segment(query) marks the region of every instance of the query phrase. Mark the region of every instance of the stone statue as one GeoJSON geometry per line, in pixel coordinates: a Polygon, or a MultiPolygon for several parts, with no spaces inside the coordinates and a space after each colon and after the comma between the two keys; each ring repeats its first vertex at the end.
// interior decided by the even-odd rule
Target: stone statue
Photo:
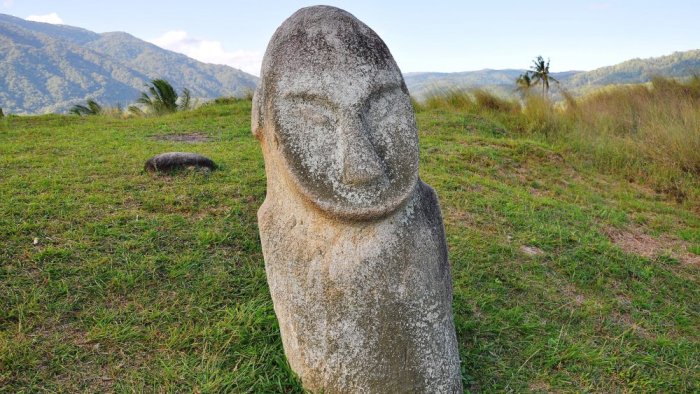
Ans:
{"type": "Polygon", "coordinates": [[[383,40],[373,31],[346,11],[326,6],[299,9],[277,29],[268,46],[261,70],[261,82],[253,101],[252,130],[261,143],[267,178],[267,197],[257,213],[267,276],[286,356],[307,390],[326,393],[453,393],[462,391],[457,344],[451,308],[452,288],[443,224],[435,191],[418,178],[418,146],[417,127],[408,92],[401,73],[383,40]]]}

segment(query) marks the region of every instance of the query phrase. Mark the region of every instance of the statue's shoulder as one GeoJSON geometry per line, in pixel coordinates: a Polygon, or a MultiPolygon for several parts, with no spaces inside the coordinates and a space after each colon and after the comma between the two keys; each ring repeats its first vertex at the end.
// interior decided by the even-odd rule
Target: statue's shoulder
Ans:
{"type": "Polygon", "coordinates": [[[418,198],[420,202],[419,205],[427,217],[441,217],[439,202],[437,194],[433,188],[421,180],[419,178],[417,188],[417,192],[418,198]]]}
{"type": "Polygon", "coordinates": [[[274,210],[270,201],[269,197],[267,195],[265,199],[259,208],[257,212],[258,221],[258,225],[262,227],[262,226],[273,225],[275,216],[274,214],[274,210]]]}

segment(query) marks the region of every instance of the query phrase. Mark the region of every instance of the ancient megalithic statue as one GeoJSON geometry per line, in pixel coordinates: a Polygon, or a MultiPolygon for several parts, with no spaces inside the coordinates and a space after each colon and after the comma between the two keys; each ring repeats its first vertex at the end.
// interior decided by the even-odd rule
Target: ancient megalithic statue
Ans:
{"type": "Polygon", "coordinates": [[[442,219],[435,191],[418,178],[418,142],[416,122],[403,76],[383,40],[373,31],[346,11],[326,6],[316,6],[299,10],[278,28],[268,45],[261,72],[261,83],[254,97],[252,127],[264,154],[267,182],[267,197],[257,213],[267,276],[287,358],[306,388],[316,393],[461,393],[459,358],[452,313],[452,286],[442,219]]]}

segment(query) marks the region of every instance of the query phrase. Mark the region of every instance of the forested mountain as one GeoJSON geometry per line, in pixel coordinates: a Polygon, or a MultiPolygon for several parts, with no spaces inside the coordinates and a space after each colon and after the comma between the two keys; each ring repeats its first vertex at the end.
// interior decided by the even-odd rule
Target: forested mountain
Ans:
{"type": "MultiPolygon", "coordinates": [[[[669,77],[684,78],[700,73],[700,50],[677,52],[667,56],[644,59],[634,59],[612,66],[604,67],[590,71],[570,71],[551,74],[561,82],[561,88],[565,88],[573,93],[582,93],[608,85],[621,84],[642,83],[650,81],[653,76],[657,75],[669,77]]],[[[407,73],[405,77],[408,88],[414,96],[421,98],[435,91],[443,91],[447,89],[466,89],[485,88],[501,95],[514,95],[515,79],[526,70],[522,69],[509,69],[507,70],[485,70],[451,73],[436,73],[432,72],[418,73],[407,73]]]]}
{"type": "Polygon", "coordinates": [[[194,60],[184,55],[163,49],[125,33],[120,32],[99,34],[75,27],[27,21],[16,17],[0,14],[0,107],[7,113],[39,113],[64,111],[74,104],[93,98],[104,105],[127,104],[134,102],[148,81],[155,78],[167,78],[178,90],[187,87],[195,98],[213,98],[221,96],[241,95],[257,86],[257,77],[228,66],[208,64],[194,60]]]}
{"type": "Polygon", "coordinates": [[[670,55],[645,59],[633,59],[612,66],[604,67],[592,71],[577,73],[562,80],[565,86],[571,90],[582,91],[613,84],[631,84],[648,82],[653,77],[657,75],[666,77],[683,78],[695,75],[700,75],[700,49],[682,52],[676,52],[670,55]]]}

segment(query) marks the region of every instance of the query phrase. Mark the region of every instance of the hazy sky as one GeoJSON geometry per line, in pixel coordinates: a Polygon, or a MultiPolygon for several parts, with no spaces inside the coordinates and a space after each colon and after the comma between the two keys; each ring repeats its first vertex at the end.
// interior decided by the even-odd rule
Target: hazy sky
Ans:
{"type": "MultiPolygon", "coordinates": [[[[390,48],[402,71],[467,71],[488,68],[528,68],[533,58],[539,55],[551,58],[552,71],[588,70],[637,57],[659,56],[678,51],[700,48],[700,0],[625,1],[550,1],[540,0],[518,1],[452,1],[432,0],[410,1],[382,1],[378,0],[330,1],[324,2],[347,10],[378,32],[390,48]]],[[[268,41],[281,22],[299,8],[319,3],[311,1],[291,0],[287,1],[209,0],[187,1],[138,0],[101,1],[73,0],[0,0],[0,12],[34,20],[71,25],[98,32],[123,31],[206,62],[228,64],[258,76],[261,59],[268,41]]]]}

